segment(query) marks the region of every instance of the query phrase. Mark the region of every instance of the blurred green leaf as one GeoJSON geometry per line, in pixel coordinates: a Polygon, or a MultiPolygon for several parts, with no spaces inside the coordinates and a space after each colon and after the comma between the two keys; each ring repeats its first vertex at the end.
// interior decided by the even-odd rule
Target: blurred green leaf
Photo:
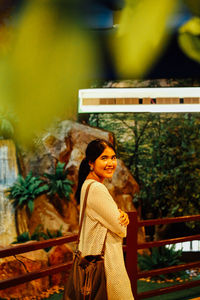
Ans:
{"type": "Polygon", "coordinates": [[[0,95],[1,99],[5,99],[14,110],[19,120],[16,129],[18,141],[25,143],[31,143],[34,136],[51,124],[56,119],[75,119],[77,112],[77,107],[78,89],[89,87],[89,81],[93,75],[100,71],[97,57],[99,54],[93,38],[93,33],[83,29],[80,27],[76,18],[72,18],[70,12],[66,10],[62,13],[62,6],[65,6],[65,1],[54,1],[53,6],[50,0],[45,1],[31,0],[22,5],[20,12],[17,16],[13,29],[12,40],[8,54],[2,59],[3,63],[3,75],[0,74],[0,85],[3,87],[0,95]],[[60,9],[54,9],[58,5],[60,9]]]}
{"type": "Polygon", "coordinates": [[[196,17],[194,17],[187,22],[179,28],[179,32],[178,41],[180,46],[184,53],[192,59],[200,63],[200,18],[196,17]]]}
{"type": "Polygon", "coordinates": [[[169,28],[167,28],[167,22],[174,11],[177,3],[177,0],[164,0],[160,1],[152,0],[127,0],[125,8],[123,9],[119,27],[114,35],[111,45],[111,51],[112,51],[119,76],[128,78],[133,76],[136,78],[142,77],[150,68],[165,46],[168,40],[169,28]]]}

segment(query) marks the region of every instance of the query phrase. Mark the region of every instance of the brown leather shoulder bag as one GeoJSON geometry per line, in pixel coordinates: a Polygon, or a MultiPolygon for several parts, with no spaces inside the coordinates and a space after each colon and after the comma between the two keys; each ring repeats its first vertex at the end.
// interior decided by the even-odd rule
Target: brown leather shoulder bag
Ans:
{"type": "Polygon", "coordinates": [[[107,300],[106,278],[105,274],[104,263],[104,259],[105,239],[101,254],[97,255],[88,255],[83,257],[81,253],[78,248],[80,237],[87,201],[87,199],[90,187],[93,182],[91,182],[88,186],[86,190],[82,211],[80,225],[77,240],[77,245],[73,265],[69,277],[65,286],[64,295],[63,300],[107,300]]]}

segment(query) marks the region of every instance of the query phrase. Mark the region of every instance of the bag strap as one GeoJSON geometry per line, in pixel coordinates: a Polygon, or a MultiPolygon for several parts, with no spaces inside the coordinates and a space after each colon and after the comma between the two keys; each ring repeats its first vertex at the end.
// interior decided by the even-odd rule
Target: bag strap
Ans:
{"type": "MultiPolygon", "coordinates": [[[[88,184],[85,194],[84,199],[81,215],[81,217],[79,229],[76,243],[77,243],[76,247],[76,251],[78,250],[78,246],[80,241],[80,236],[83,223],[84,216],[87,203],[87,199],[90,187],[95,181],[93,181],[89,184],[88,184]]],[[[104,256],[105,249],[106,237],[107,234],[106,233],[104,240],[103,246],[102,248],[101,255],[104,256]]]]}
{"type": "MultiPolygon", "coordinates": [[[[94,182],[93,180],[92,182],[88,184],[85,194],[82,210],[81,214],[81,218],[78,234],[76,244],[76,252],[78,249],[78,247],[80,240],[81,231],[83,223],[84,216],[87,203],[87,199],[90,187],[94,182]]],[[[102,248],[101,255],[104,256],[105,249],[106,243],[106,235],[107,235],[106,233],[104,240],[103,246],[102,248]]]]}
{"type": "Polygon", "coordinates": [[[85,194],[83,205],[82,210],[80,223],[79,228],[77,239],[76,243],[77,243],[76,249],[77,251],[78,247],[80,241],[80,237],[83,221],[85,212],[87,201],[87,199],[90,187],[94,182],[93,180],[90,184],[88,184],[85,194]]]}

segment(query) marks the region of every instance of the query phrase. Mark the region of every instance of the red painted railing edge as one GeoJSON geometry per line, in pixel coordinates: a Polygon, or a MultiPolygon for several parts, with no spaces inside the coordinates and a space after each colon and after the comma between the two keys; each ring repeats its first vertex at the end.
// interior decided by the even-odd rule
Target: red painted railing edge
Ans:
{"type": "Polygon", "coordinates": [[[0,290],[8,288],[14,286],[30,281],[43,277],[51,275],[56,273],[65,271],[71,267],[73,263],[73,261],[71,261],[66,263],[41,269],[33,272],[27,273],[24,274],[19,276],[10,278],[3,280],[0,281],[0,290]]]}
{"type": "MultiPolygon", "coordinates": [[[[160,245],[159,242],[166,244],[174,243],[168,241],[172,241],[178,240],[178,243],[182,238],[175,239],[156,242],[152,242],[144,243],[137,245],[137,237],[139,222],[137,218],[137,211],[132,211],[134,212],[129,212],[130,224],[128,228],[127,245],[123,248],[126,249],[126,263],[127,271],[131,280],[131,284],[133,289],[135,300],[149,297],[152,296],[148,293],[155,293],[151,295],[159,295],[173,291],[195,286],[200,284],[200,280],[183,284],[179,284],[176,286],[161,289],[137,294],[137,253],[137,249],[142,249],[151,247],[150,245],[156,246],[160,245]]],[[[5,249],[0,250],[0,257],[4,257],[27,252],[36,250],[52,246],[76,241],[77,235],[71,235],[63,237],[40,242],[33,242],[25,244],[12,247],[8,247],[5,249]]],[[[26,274],[13,278],[0,281],[0,289],[4,289],[16,285],[52,274],[63,271],[73,264],[70,262],[64,264],[50,267],[37,271],[26,274]]],[[[194,236],[186,237],[187,240],[194,240],[194,237],[198,237],[199,235],[194,236]]]]}
{"type": "Polygon", "coordinates": [[[195,287],[200,285],[200,280],[195,280],[190,282],[174,285],[169,287],[161,288],[145,292],[139,293],[138,292],[136,300],[137,299],[141,299],[148,298],[150,297],[164,294],[181,290],[183,289],[195,287]]]}
{"type": "Polygon", "coordinates": [[[0,249],[0,258],[11,256],[18,254],[24,253],[37,250],[40,249],[48,248],[49,247],[72,242],[76,241],[77,237],[77,234],[67,236],[51,239],[43,241],[33,241],[18,245],[13,244],[13,246],[6,247],[2,249],[0,249]]]}
{"type": "Polygon", "coordinates": [[[161,241],[146,242],[137,244],[137,249],[142,249],[147,248],[158,247],[170,244],[180,243],[182,242],[196,240],[200,240],[200,234],[196,235],[189,236],[176,238],[172,239],[160,240],[161,241]]]}
{"type": "Polygon", "coordinates": [[[127,272],[129,276],[134,297],[136,300],[137,294],[137,246],[136,248],[137,243],[138,233],[138,229],[137,212],[135,211],[133,212],[129,212],[130,225],[128,226],[127,233],[126,244],[127,242],[126,253],[126,266],[127,272]]]}
{"type": "Polygon", "coordinates": [[[160,275],[161,274],[165,274],[169,273],[176,272],[183,270],[188,270],[192,268],[200,267],[200,261],[196,261],[198,262],[195,262],[183,264],[178,265],[164,268],[157,269],[149,271],[139,271],[137,274],[137,278],[144,278],[152,276],[160,275]]]}
{"type": "MultiPolygon", "coordinates": [[[[135,271],[129,269],[128,267],[127,269],[130,279],[133,292],[135,300],[137,300],[151,297],[152,296],[160,295],[171,292],[181,290],[187,288],[191,288],[200,285],[200,280],[196,280],[194,281],[176,285],[151,291],[140,293],[137,292],[137,282],[139,274],[137,267],[137,253],[138,249],[142,249],[154,247],[158,247],[163,245],[172,244],[185,241],[189,241],[199,239],[200,235],[194,235],[192,236],[165,240],[153,242],[146,242],[138,244],[137,238],[136,238],[139,227],[143,226],[147,226],[160,224],[173,223],[187,221],[196,220],[200,219],[200,215],[191,216],[185,217],[174,218],[154,220],[140,221],[138,219],[136,210],[135,212],[129,212],[129,217],[131,221],[132,218],[132,223],[131,227],[128,231],[132,233],[134,237],[133,240],[129,235],[127,239],[126,255],[129,254],[129,259],[130,261],[131,251],[134,258],[135,266],[135,271]],[[130,276],[131,275],[136,275],[134,276],[130,276]]],[[[157,271],[151,270],[148,275],[154,273],[157,271]]],[[[199,263],[200,262],[195,262],[194,265],[199,263]]],[[[127,267],[130,265],[127,263],[127,267]]]]}
{"type": "Polygon", "coordinates": [[[200,215],[193,215],[189,216],[178,217],[168,218],[152,219],[146,220],[142,220],[138,221],[138,225],[139,227],[146,226],[151,226],[163,224],[177,223],[182,222],[188,222],[193,221],[200,220],[200,215]]]}

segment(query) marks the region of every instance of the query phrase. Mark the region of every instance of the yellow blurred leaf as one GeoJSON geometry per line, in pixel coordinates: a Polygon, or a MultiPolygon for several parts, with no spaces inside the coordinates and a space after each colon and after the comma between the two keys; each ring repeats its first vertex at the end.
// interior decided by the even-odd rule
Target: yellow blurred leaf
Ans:
{"type": "Polygon", "coordinates": [[[194,17],[180,27],[178,39],[179,45],[184,53],[189,57],[194,60],[200,63],[200,18],[196,17],[194,17]]]}
{"type": "Polygon", "coordinates": [[[51,123],[55,118],[75,119],[77,111],[78,88],[88,88],[88,79],[97,71],[97,51],[94,45],[91,34],[82,30],[76,25],[76,20],[72,21],[66,14],[63,19],[58,17],[58,12],[53,10],[52,6],[48,5],[49,1],[29,1],[21,16],[14,36],[13,49],[8,59],[9,75],[7,79],[10,83],[10,98],[19,120],[17,130],[17,136],[19,140],[28,143],[31,141],[32,137],[51,123]]]}
{"type": "Polygon", "coordinates": [[[150,68],[163,49],[166,44],[169,31],[166,26],[169,16],[175,11],[177,0],[164,0],[160,1],[152,0],[127,0],[126,5],[122,13],[120,24],[114,37],[111,43],[111,48],[117,68],[119,76],[130,78],[130,77],[141,78],[150,68]]]}
{"type": "Polygon", "coordinates": [[[200,35],[200,18],[196,17],[194,17],[192,18],[181,26],[179,29],[179,32],[182,33],[189,33],[193,35],[198,35],[196,36],[200,35]]]}

